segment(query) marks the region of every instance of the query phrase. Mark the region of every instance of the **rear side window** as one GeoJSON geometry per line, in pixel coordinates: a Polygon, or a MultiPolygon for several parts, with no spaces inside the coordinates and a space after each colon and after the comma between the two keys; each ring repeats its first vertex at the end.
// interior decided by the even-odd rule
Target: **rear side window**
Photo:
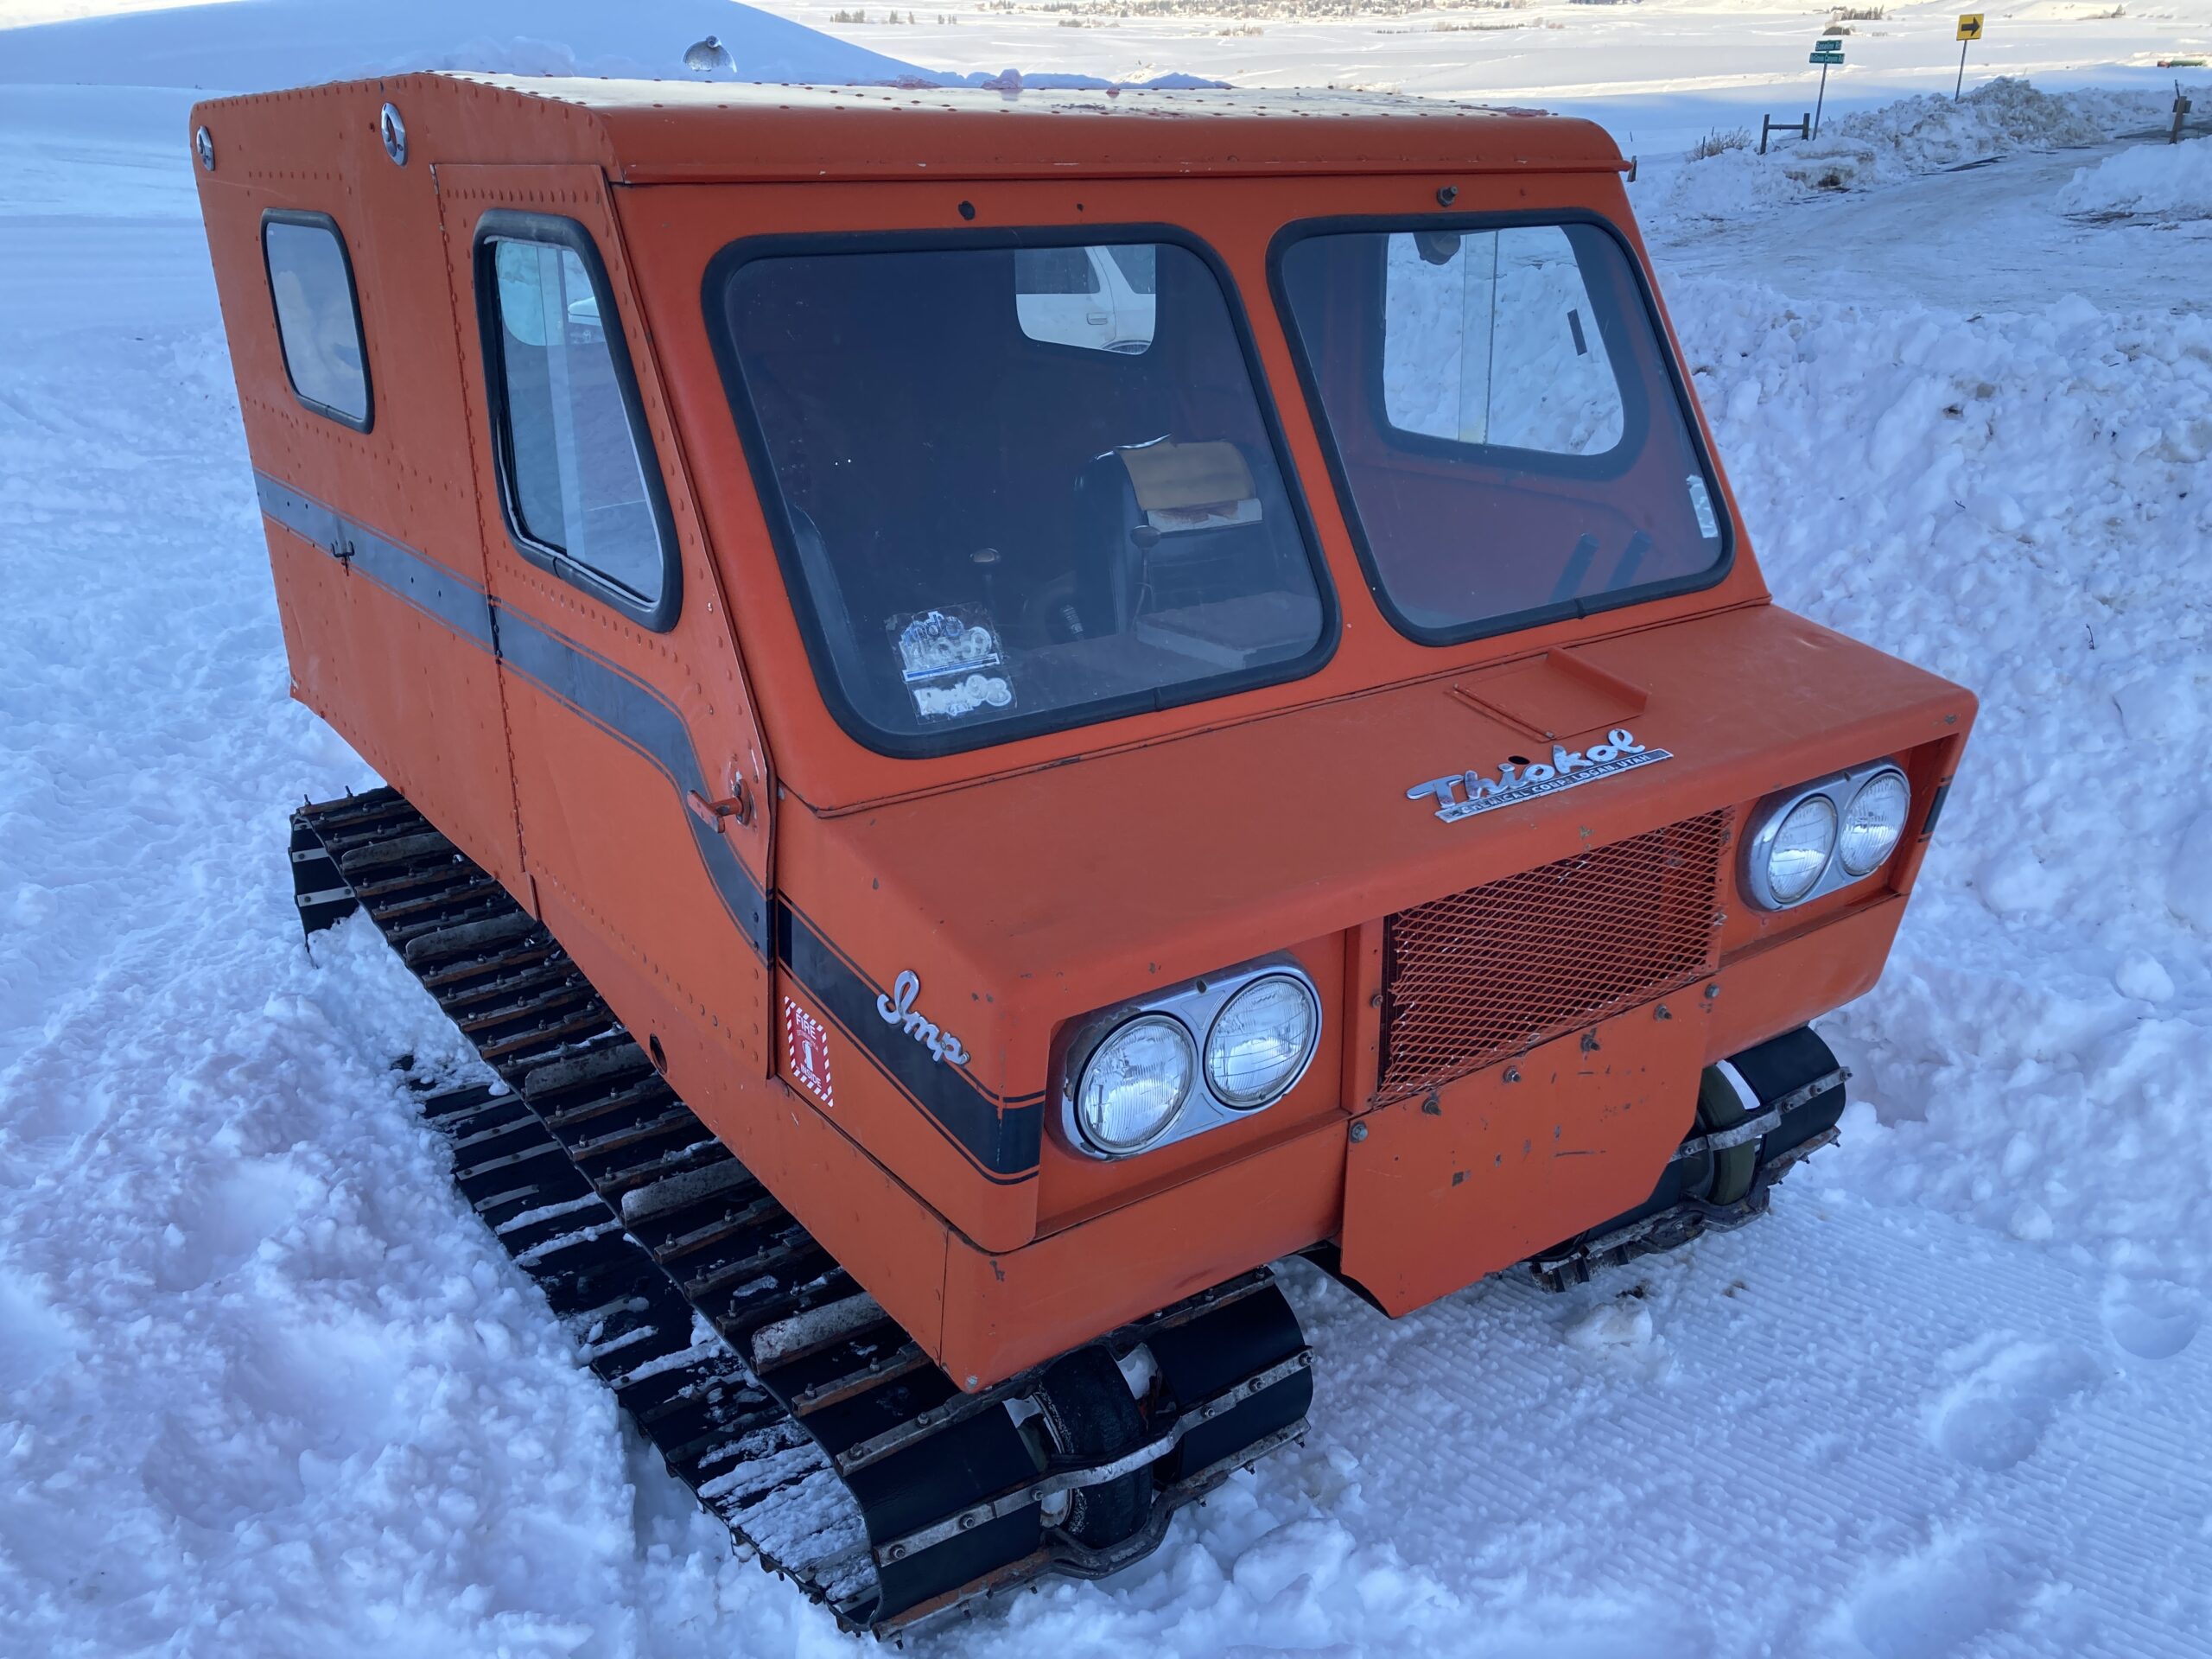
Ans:
{"type": "Polygon", "coordinates": [[[270,213],[262,222],[264,258],[286,372],[296,397],[309,409],[365,433],[372,424],[371,394],[362,326],[349,257],[341,234],[328,215],[302,213],[270,213]]]}
{"type": "Polygon", "coordinates": [[[600,262],[587,233],[571,220],[488,213],[480,234],[477,271],[502,493],[511,530],[524,553],[650,626],[664,629],[674,621],[677,571],[666,505],[629,360],[600,262]]]}
{"type": "Polygon", "coordinates": [[[1598,335],[1595,315],[1575,250],[1559,226],[1533,226],[1484,232],[1433,232],[1390,235],[1386,243],[1382,391],[1387,420],[1399,431],[1467,445],[1576,456],[1607,455],[1620,446],[1626,429],[1620,384],[1598,335]]]}

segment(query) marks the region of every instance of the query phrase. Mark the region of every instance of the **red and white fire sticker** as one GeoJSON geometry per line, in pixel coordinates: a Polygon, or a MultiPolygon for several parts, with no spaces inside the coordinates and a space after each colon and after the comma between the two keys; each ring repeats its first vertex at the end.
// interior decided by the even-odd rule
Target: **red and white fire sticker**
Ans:
{"type": "Polygon", "coordinates": [[[824,1026],[788,996],[784,999],[784,1025],[788,1068],[795,1079],[826,1107],[834,1107],[834,1090],[831,1075],[829,1034],[824,1026]]]}

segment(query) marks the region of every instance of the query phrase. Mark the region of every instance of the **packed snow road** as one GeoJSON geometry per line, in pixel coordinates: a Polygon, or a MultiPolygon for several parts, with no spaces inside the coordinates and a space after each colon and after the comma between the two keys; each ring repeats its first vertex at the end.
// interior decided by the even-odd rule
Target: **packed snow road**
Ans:
{"type": "Polygon", "coordinates": [[[2088,296],[2106,311],[2212,315],[2212,282],[2177,280],[2188,269],[2212,270],[2212,219],[2120,226],[2109,234],[2088,235],[2075,218],[2053,209],[2053,200],[2076,172],[2143,147],[2139,139],[2000,156],[1947,169],[1863,195],[1840,195],[1797,205],[1786,238],[1766,225],[1710,221],[1682,230],[1668,249],[1673,270],[1756,279],[1797,298],[1889,304],[1919,302],[1967,315],[2034,312],[2056,299],[2052,285],[2088,296]]]}
{"type": "MultiPolygon", "coordinates": [[[[1768,1221],[1556,1298],[1501,1280],[1391,1325],[1302,1266],[1286,1272],[1318,1351],[1313,1435],[1178,1522],[1160,1554],[1107,1586],[1056,1585],[927,1643],[943,1654],[2120,1655],[2212,1653],[2212,1121],[2201,1108],[2212,1045],[2212,852],[2203,582],[2212,558],[2212,322],[2201,314],[2202,263],[2135,258],[2139,226],[2083,225],[2058,213],[2064,166],[2024,163],[2001,193],[1964,173],[1770,211],[1720,233],[1675,220],[1654,227],[1671,307],[1779,599],[1976,687],[1986,713],[1889,976],[1829,1029],[1859,1077],[1843,1145],[1792,1177],[1768,1221]],[[2049,213],[1997,301],[1955,296],[1939,263],[1886,257],[1923,215],[1961,255],[2013,238],[2006,212],[2049,213]],[[1800,285],[1796,251],[1821,238],[1860,289],[1800,285]],[[2134,286],[2107,292],[2079,274],[2127,266],[2134,286]]],[[[370,779],[340,741],[287,699],[258,518],[181,145],[182,97],[58,92],[0,97],[0,131],[32,164],[0,177],[0,1654],[708,1655],[843,1651],[827,1617],[744,1561],[633,1444],[558,1326],[454,1196],[389,1063],[459,1044],[369,930],[349,923],[311,964],[297,944],[281,853],[289,804],[370,779]]]]}

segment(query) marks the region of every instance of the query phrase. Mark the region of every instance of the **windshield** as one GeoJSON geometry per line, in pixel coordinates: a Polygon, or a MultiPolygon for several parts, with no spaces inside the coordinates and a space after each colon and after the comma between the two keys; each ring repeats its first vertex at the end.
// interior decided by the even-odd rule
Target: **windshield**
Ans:
{"type": "Polygon", "coordinates": [[[709,278],[709,303],[758,471],[781,492],[780,550],[817,672],[833,709],[861,741],[892,753],[940,753],[1283,678],[1318,664],[1330,632],[1330,612],[1227,297],[1207,260],[1179,243],[746,254],[739,244],[709,278]]]}
{"type": "Polygon", "coordinates": [[[1279,253],[1279,276],[1294,337],[1377,595],[1401,630],[1426,643],[1447,643],[1619,604],[1717,579],[1728,554],[1717,487],[1696,442],[1663,346],[1629,255],[1615,235],[1599,225],[1574,223],[1480,229],[1336,230],[1299,235],[1279,253]]]}

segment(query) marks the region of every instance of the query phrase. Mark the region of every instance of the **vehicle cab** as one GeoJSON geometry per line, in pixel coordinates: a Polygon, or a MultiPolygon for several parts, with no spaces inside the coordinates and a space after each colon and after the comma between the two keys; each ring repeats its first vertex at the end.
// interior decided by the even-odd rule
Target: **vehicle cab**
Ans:
{"type": "Polygon", "coordinates": [[[1877,979],[1974,715],[1969,693],[1772,603],[1658,294],[1610,138],[1590,123],[1417,100],[1217,92],[1052,94],[544,81],[437,74],[201,106],[202,189],[299,694],[557,937],[699,1116],[961,1387],[978,1389],[1277,1256],[1309,1251],[1396,1314],[1531,1257],[1561,1273],[1731,1212],[1827,1129],[1789,1114],[1842,1092],[1808,1024],[1877,979]]]}

